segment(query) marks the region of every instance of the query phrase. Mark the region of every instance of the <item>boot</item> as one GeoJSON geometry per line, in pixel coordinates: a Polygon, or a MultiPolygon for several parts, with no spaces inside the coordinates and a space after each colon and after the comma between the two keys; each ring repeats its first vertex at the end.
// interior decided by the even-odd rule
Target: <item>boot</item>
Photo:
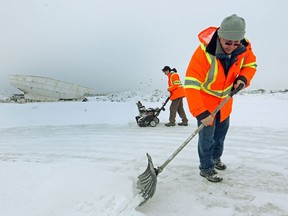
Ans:
{"type": "Polygon", "coordinates": [[[224,170],[228,167],[223,163],[221,161],[221,160],[216,160],[215,163],[215,168],[219,170],[224,170]]]}
{"type": "Polygon", "coordinates": [[[216,183],[214,182],[220,182],[224,179],[223,178],[217,175],[217,171],[214,169],[208,172],[202,171],[200,171],[200,175],[208,180],[208,181],[216,183]]]}
{"type": "Polygon", "coordinates": [[[174,123],[168,122],[170,123],[166,123],[165,126],[170,127],[171,126],[175,126],[175,123],[174,123]]]}

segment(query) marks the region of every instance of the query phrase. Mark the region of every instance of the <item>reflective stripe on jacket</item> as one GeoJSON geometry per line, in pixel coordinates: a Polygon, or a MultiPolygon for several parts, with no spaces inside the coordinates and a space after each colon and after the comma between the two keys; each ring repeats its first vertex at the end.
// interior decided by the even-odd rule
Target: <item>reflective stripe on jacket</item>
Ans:
{"type": "Polygon", "coordinates": [[[174,99],[185,97],[185,91],[183,86],[181,82],[178,74],[176,73],[170,72],[168,75],[168,89],[170,93],[170,100],[176,100],[174,99]]]}
{"type": "MultiPolygon", "coordinates": [[[[218,39],[217,34],[217,27],[212,32],[213,36],[205,34],[205,30],[200,33],[204,33],[205,39],[199,37],[201,44],[193,54],[186,72],[185,85],[186,96],[190,112],[191,112],[193,116],[197,118],[205,113],[212,113],[221,102],[223,100],[228,96],[236,79],[241,79],[246,83],[246,87],[250,85],[250,82],[256,71],[256,58],[252,51],[250,43],[245,39],[244,41],[245,45],[243,45],[239,48],[240,52],[234,55],[233,61],[226,72],[220,59],[211,50],[207,51],[207,44],[205,42],[212,40],[216,44],[218,39]]],[[[220,111],[220,121],[225,120],[230,114],[232,110],[232,97],[220,111]]],[[[211,27],[206,30],[211,31],[211,27]]]]}

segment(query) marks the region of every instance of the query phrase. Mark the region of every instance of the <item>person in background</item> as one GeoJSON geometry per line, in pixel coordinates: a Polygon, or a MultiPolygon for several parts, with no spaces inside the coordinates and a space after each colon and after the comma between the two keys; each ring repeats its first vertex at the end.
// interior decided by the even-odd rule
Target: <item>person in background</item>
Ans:
{"type": "Polygon", "coordinates": [[[183,122],[177,124],[180,126],[188,126],[188,121],[183,105],[183,99],[185,96],[185,91],[183,87],[176,69],[175,68],[171,69],[169,66],[165,66],[162,70],[164,73],[168,78],[168,90],[170,93],[170,100],[172,101],[170,106],[170,110],[169,123],[165,124],[166,127],[175,126],[176,117],[176,113],[178,113],[183,122]]]}
{"type": "Polygon", "coordinates": [[[197,118],[198,126],[202,124],[205,126],[199,133],[198,146],[198,153],[200,161],[200,175],[208,180],[212,182],[219,182],[224,179],[216,173],[218,172],[214,169],[224,170],[228,167],[220,160],[224,149],[224,142],[229,126],[229,117],[232,110],[232,98],[227,102],[215,116],[210,115],[229,94],[232,88],[236,88],[241,84],[245,87],[249,86],[252,79],[256,71],[256,58],[252,50],[250,42],[244,37],[245,33],[246,24],[243,18],[234,14],[225,18],[222,22],[219,28],[215,27],[210,27],[202,31],[198,36],[201,43],[192,56],[186,72],[185,85],[186,96],[190,112],[193,116],[197,118]]]}

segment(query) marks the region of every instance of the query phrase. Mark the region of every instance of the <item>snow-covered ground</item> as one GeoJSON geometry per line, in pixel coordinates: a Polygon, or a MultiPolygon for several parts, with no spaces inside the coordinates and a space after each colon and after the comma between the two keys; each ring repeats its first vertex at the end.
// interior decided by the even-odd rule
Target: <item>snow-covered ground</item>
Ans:
{"type": "MultiPolygon", "coordinates": [[[[137,94],[92,98],[85,102],[27,103],[22,104],[12,103],[0,103],[0,216],[7,216],[158,216],[186,216],[190,215],[201,216],[288,216],[288,134],[288,94],[277,93],[273,94],[241,94],[235,96],[230,130],[227,137],[224,155],[222,159],[229,168],[225,171],[218,171],[225,179],[220,183],[211,183],[199,176],[196,136],[164,170],[158,177],[156,194],[145,205],[138,207],[141,199],[136,188],[137,176],[145,170],[147,165],[146,151],[152,156],[155,166],[161,165],[196,128],[196,120],[189,114],[189,127],[165,127],[169,114],[169,110],[160,113],[160,123],[155,127],[139,128],[134,117],[139,114],[135,103],[139,100],[147,107],[160,107],[165,98],[155,95],[144,99],[137,94]]],[[[188,109],[185,103],[187,113],[188,109]]]]}

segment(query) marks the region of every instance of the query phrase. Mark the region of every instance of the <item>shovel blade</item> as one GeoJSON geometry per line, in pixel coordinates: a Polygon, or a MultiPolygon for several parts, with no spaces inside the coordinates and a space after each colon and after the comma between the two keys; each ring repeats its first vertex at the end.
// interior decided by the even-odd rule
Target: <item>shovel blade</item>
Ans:
{"type": "Polygon", "coordinates": [[[156,190],[157,180],[157,169],[155,169],[153,164],[151,156],[147,153],[148,163],[148,165],[146,169],[142,174],[138,176],[137,188],[139,189],[140,193],[144,199],[139,205],[140,206],[142,205],[149,199],[153,196],[156,190]]]}

